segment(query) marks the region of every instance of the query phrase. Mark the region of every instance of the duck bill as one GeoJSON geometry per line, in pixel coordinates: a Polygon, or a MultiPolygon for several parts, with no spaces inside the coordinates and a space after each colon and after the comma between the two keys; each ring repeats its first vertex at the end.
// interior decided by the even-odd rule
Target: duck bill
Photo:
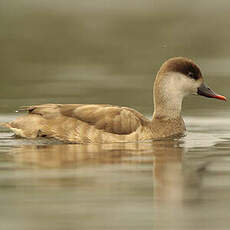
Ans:
{"type": "Polygon", "coordinates": [[[198,89],[197,94],[203,96],[210,98],[215,98],[217,99],[226,101],[226,97],[221,95],[216,94],[216,93],[206,86],[205,86],[204,82],[198,89]]]}

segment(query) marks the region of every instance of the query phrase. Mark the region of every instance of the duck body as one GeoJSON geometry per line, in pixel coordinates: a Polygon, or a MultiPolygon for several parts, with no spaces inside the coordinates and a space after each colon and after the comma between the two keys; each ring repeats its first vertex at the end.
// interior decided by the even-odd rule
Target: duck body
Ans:
{"type": "Polygon", "coordinates": [[[71,143],[100,143],[123,142],[127,142],[142,141],[154,139],[159,139],[171,136],[180,136],[184,134],[185,126],[182,118],[178,119],[172,119],[158,118],[150,120],[146,118],[140,113],[133,109],[125,107],[121,107],[109,105],[100,105],[64,104],[46,104],[42,105],[32,106],[22,109],[28,111],[28,114],[21,116],[14,121],[5,124],[5,126],[9,128],[18,136],[26,138],[48,137],[71,143]]]}
{"type": "Polygon", "coordinates": [[[23,109],[27,114],[19,117],[14,121],[0,124],[2,126],[9,128],[18,136],[26,138],[33,138],[42,137],[53,138],[70,143],[101,143],[124,142],[132,142],[183,136],[185,132],[185,125],[181,115],[182,102],[184,97],[193,94],[225,100],[225,97],[215,93],[204,85],[202,75],[198,66],[189,59],[180,57],[170,59],[163,64],[157,74],[154,84],[153,96],[154,100],[154,111],[152,119],[148,119],[140,113],[131,108],[100,104],[95,105],[71,104],[48,104],[24,107],[23,109]]]}

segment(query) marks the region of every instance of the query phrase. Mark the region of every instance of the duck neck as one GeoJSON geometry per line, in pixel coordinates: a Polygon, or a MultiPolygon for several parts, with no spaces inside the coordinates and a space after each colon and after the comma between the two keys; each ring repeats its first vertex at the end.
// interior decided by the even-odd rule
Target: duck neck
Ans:
{"type": "Polygon", "coordinates": [[[154,107],[153,120],[156,119],[167,119],[165,120],[172,119],[176,119],[181,118],[181,113],[182,103],[184,95],[182,94],[178,91],[165,86],[168,86],[167,83],[162,82],[160,84],[162,83],[162,85],[161,86],[158,82],[158,87],[154,87],[153,93],[154,103],[154,107]]]}
{"type": "Polygon", "coordinates": [[[164,103],[158,104],[159,101],[156,98],[154,101],[155,106],[154,107],[153,119],[161,118],[164,119],[177,119],[181,117],[181,113],[182,101],[177,101],[176,105],[175,102],[176,101],[169,101],[164,103]]]}

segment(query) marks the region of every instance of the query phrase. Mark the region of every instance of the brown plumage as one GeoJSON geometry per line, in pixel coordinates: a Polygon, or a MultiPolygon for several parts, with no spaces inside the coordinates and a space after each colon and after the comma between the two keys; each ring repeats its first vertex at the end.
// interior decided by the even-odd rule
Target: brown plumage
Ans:
{"type": "Polygon", "coordinates": [[[197,93],[200,86],[204,86],[202,76],[200,70],[191,60],[184,58],[173,58],[164,63],[157,75],[154,86],[154,95],[155,111],[152,120],[147,119],[140,113],[131,108],[100,104],[96,105],[70,104],[48,104],[25,107],[21,109],[29,113],[18,118],[14,121],[6,123],[0,125],[10,128],[17,135],[25,138],[48,137],[71,143],[98,143],[142,141],[146,140],[163,138],[184,135],[185,127],[181,114],[181,105],[184,96],[191,94],[197,93]]]}

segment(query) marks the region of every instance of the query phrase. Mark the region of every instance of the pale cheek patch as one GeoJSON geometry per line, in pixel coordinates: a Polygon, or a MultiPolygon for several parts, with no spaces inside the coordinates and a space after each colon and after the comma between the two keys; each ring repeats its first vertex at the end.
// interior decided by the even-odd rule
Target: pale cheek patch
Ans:
{"type": "Polygon", "coordinates": [[[191,94],[195,94],[197,91],[198,86],[199,88],[200,82],[193,79],[189,79],[189,78],[183,75],[182,75],[180,80],[177,82],[180,82],[178,89],[178,91],[182,91],[185,97],[186,96],[191,95],[191,94]]]}
{"type": "Polygon", "coordinates": [[[201,83],[202,80],[197,80],[191,79],[184,75],[179,73],[171,72],[168,74],[167,78],[165,78],[163,82],[162,87],[164,90],[164,96],[167,98],[174,98],[176,104],[176,100],[180,99],[180,100],[184,98],[186,96],[197,93],[197,89],[201,83]]]}
{"type": "Polygon", "coordinates": [[[189,95],[195,93],[197,90],[197,83],[192,80],[190,80],[186,82],[184,86],[184,90],[186,95],[189,95]]]}

